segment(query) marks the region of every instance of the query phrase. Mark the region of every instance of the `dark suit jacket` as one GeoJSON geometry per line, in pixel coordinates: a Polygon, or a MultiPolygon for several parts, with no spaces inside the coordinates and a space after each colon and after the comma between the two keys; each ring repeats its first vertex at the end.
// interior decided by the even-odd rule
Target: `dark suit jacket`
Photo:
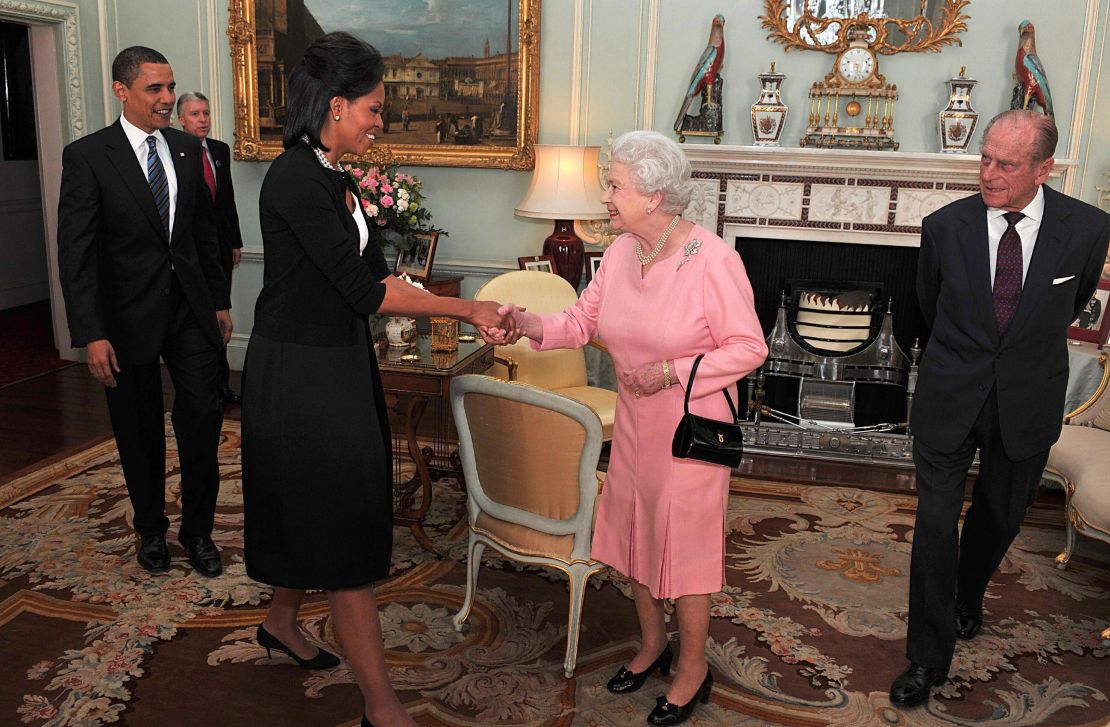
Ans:
{"type": "Polygon", "coordinates": [[[58,224],[59,268],[73,345],[78,347],[99,339],[109,339],[121,362],[142,363],[156,360],[171,319],[171,275],[176,277],[183,295],[205,335],[217,349],[223,345],[214,311],[230,308],[227,282],[220,266],[216,238],[208,213],[196,203],[200,178],[199,140],[174,128],[161,131],[171,151],[177,180],[177,197],[172,239],[167,240],[147,179],[118,120],[113,125],[69,144],[64,148],[58,224]]]}
{"type": "Polygon", "coordinates": [[[1067,329],[1096,289],[1110,238],[1110,216],[1096,208],[1045,187],[1044,215],[1017,309],[1004,339],[999,337],[994,315],[985,202],[979,194],[953,203],[924,218],[917,276],[919,303],[932,332],[920,368],[912,414],[913,435],[936,450],[953,452],[966,438],[992,387],[997,389],[1001,435],[1008,458],[1022,459],[1050,448],[1060,435],[1068,373],[1067,329]]]}
{"type": "Polygon", "coordinates": [[[200,197],[204,203],[212,207],[212,216],[222,253],[226,254],[232,249],[238,249],[243,245],[235,200],[235,196],[230,169],[231,153],[229,145],[208,136],[207,145],[215,161],[214,170],[216,182],[216,198],[214,204],[206,190],[206,185],[202,187],[200,197]]]}

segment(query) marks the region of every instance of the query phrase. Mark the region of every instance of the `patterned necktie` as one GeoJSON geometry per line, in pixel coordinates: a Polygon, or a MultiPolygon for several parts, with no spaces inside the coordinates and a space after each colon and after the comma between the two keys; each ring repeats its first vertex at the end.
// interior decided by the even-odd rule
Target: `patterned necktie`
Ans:
{"type": "Polygon", "coordinates": [[[169,190],[167,177],[161,160],[157,152],[155,137],[149,135],[146,139],[148,147],[147,170],[147,179],[155,200],[167,237],[169,236],[169,190]]]}
{"type": "Polygon", "coordinates": [[[1000,240],[997,253],[993,297],[997,329],[1000,336],[1004,336],[1018,306],[1022,289],[1023,263],[1021,240],[1015,226],[1025,216],[1021,212],[1008,212],[1003,215],[1008,225],[1000,240]]]}
{"type": "Polygon", "coordinates": [[[206,150],[202,147],[201,155],[202,165],[202,170],[203,178],[209,190],[211,199],[214,202],[216,198],[216,182],[213,169],[206,150]]]}

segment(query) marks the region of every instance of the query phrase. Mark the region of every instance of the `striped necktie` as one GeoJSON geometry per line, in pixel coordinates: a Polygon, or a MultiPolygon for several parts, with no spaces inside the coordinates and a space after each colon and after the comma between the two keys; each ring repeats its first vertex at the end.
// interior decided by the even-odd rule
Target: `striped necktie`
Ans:
{"type": "Polygon", "coordinates": [[[1021,240],[1015,226],[1025,216],[1021,212],[1008,212],[1003,215],[1008,225],[1000,240],[996,258],[996,268],[993,292],[993,298],[997,329],[1000,336],[1004,336],[1020,301],[1023,278],[1023,261],[1021,240]]]}
{"type": "Polygon", "coordinates": [[[169,213],[170,207],[168,182],[163,164],[157,152],[155,137],[149,135],[146,139],[148,147],[147,170],[147,178],[168,239],[169,236],[169,213]]]}

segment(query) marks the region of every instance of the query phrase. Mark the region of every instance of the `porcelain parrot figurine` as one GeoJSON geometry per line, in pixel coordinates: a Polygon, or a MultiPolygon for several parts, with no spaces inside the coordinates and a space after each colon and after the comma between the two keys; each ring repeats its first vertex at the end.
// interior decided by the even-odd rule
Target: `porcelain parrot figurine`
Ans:
{"type": "Polygon", "coordinates": [[[1019,46],[1015,59],[1015,87],[1011,105],[1013,109],[1027,109],[1032,101],[1038,104],[1046,115],[1053,116],[1053,104],[1044,66],[1036,53],[1035,26],[1028,20],[1023,20],[1019,25],[1019,46]]]}
{"type": "Polygon", "coordinates": [[[682,132],[684,119],[688,115],[697,117],[700,113],[700,103],[696,102],[705,88],[712,94],[713,85],[717,77],[724,58],[725,46],[723,31],[725,20],[722,14],[717,14],[713,19],[707,45],[694,68],[685,97],[673,127],[676,132],[682,132]]]}

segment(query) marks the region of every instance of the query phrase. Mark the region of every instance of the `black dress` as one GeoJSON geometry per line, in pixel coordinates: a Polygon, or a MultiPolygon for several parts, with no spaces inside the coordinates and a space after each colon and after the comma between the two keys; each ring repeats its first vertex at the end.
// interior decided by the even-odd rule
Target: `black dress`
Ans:
{"type": "Polygon", "coordinates": [[[372,239],[360,256],[358,228],[345,203],[345,189],[356,191],[348,175],[323,168],[308,145],[301,144],[283,153],[270,167],[260,193],[260,218],[264,248],[264,283],[257,302],[243,378],[242,437],[245,557],[248,576],[263,583],[293,588],[336,589],[366,585],[388,575],[392,544],[392,493],[389,430],[377,361],[368,343],[367,316],[378,308],[386,293],[383,281],[390,273],[378,244],[372,239]]]}

